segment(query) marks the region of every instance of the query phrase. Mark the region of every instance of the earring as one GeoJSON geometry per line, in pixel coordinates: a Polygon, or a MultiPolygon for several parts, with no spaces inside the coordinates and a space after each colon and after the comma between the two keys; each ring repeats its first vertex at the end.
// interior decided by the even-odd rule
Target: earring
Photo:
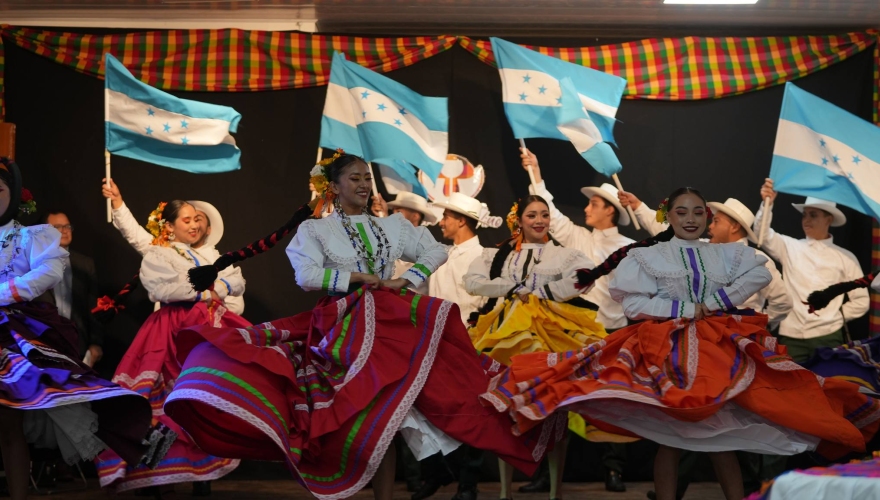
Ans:
{"type": "Polygon", "coordinates": [[[175,239],[175,234],[173,233],[169,233],[168,238],[170,241],[174,241],[175,239]]]}

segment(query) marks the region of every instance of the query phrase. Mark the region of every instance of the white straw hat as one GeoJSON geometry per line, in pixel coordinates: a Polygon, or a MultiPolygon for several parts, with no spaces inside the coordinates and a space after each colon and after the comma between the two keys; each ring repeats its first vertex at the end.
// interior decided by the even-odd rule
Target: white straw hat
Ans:
{"type": "Polygon", "coordinates": [[[580,190],[586,197],[590,198],[595,195],[602,197],[605,200],[609,202],[617,209],[619,216],[618,221],[618,225],[626,226],[630,224],[630,218],[627,211],[623,207],[620,202],[618,196],[618,189],[614,186],[604,182],[600,187],[584,187],[580,190]]]}
{"type": "Polygon", "coordinates": [[[733,198],[728,198],[724,203],[712,202],[706,203],[713,211],[723,213],[728,216],[741,225],[742,228],[746,231],[748,239],[753,242],[757,242],[757,238],[752,229],[752,225],[754,224],[755,216],[752,211],[747,208],[743,203],[733,198]]]}
{"type": "Polygon", "coordinates": [[[804,207],[811,207],[823,210],[829,213],[833,216],[832,227],[838,227],[844,225],[846,222],[846,216],[837,208],[836,203],[813,197],[807,197],[803,204],[792,204],[793,207],[803,214],[804,207]]]}
{"type": "Polygon", "coordinates": [[[387,203],[389,208],[406,208],[423,214],[423,222],[430,226],[437,222],[437,218],[426,199],[413,193],[404,191],[399,191],[395,200],[387,203]]]}
{"type": "Polygon", "coordinates": [[[204,212],[209,221],[209,226],[211,229],[211,233],[207,238],[205,244],[207,246],[216,246],[220,241],[224,233],[224,225],[223,220],[218,210],[211,204],[203,201],[194,200],[190,200],[186,202],[190,204],[196,209],[194,210],[204,212]]]}
{"type": "Polygon", "coordinates": [[[490,216],[489,211],[487,206],[476,199],[463,194],[459,192],[453,192],[446,201],[438,202],[434,202],[433,206],[453,211],[478,221],[478,227],[482,226],[494,228],[501,227],[502,219],[496,216],[490,216]]]}

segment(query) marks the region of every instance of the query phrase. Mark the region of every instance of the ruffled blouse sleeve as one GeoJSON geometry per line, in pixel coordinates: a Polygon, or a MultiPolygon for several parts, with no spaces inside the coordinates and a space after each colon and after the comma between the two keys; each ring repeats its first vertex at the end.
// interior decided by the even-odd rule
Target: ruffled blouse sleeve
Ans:
{"type": "Polygon", "coordinates": [[[769,270],[765,267],[766,257],[758,254],[750,247],[736,243],[719,245],[729,276],[729,284],[721,288],[706,299],[706,305],[711,311],[733,309],[744,303],[753,295],[761,290],[771,282],[772,276],[769,270]]]}
{"type": "Polygon", "coordinates": [[[60,233],[53,227],[44,225],[22,228],[21,246],[28,262],[29,270],[20,276],[13,277],[0,284],[0,305],[7,305],[18,302],[30,301],[56,286],[63,278],[64,267],[69,264],[69,253],[60,246],[60,233]]]}
{"type": "Polygon", "coordinates": [[[485,248],[481,256],[473,260],[463,278],[465,290],[471,295],[486,297],[504,297],[522,286],[510,279],[503,276],[490,279],[490,271],[492,263],[498,251],[496,248],[485,248]]]}
{"type": "Polygon", "coordinates": [[[170,253],[175,250],[162,247],[154,246],[147,251],[142,260],[140,271],[140,280],[146,290],[151,301],[165,303],[207,300],[211,293],[196,292],[188,281],[186,274],[176,269],[171,259],[178,258],[170,253]]]}
{"type": "Polygon", "coordinates": [[[240,268],[234,266],[230,266],[219,273],[217,282],[214,289],[220,298],[224,299],[229,296],[233,296],[237,297],[243,295],[245,288],[245,282],[240,268]]]}
{"type": "Polygon", "coordinates": [[[568,248],[562,249],[560,257],[562,259],[563,265],[561,272],[561,278],[545,285],[540,289],[533,292],[540,297],[553,300],[560,302],[565,302],[577,296],[587,292],[592,288],[580,289],[576,287],[577,283],[577,270],[582,269],[591,269],[596,266],[589,257],[579,250],[568,248]]]}
{"type": "Polygon", "coordinates": [[[609,285],[609,290],[613,299],[622,304],[625,315],[632,320],[655,319],[665,319],[681,317],[694,318],[695,304],[691,302],[675,300],[658,296],[659,289],[657,279],[646,271],[638,261],[633,253],[639,251],[634,249],[632,254],[623,259],[615,271],[609,285]]]}
{"type": "Polygon", "coordinates": [[[415,227],[398,213],[388,219],[399,223],[401,227],[400,243],[403,247],[402,259],[408,262],[414,262],[413,266],[400,276],[410,281],[414,287],[418,287],[448,259],[448,254],[445,246],[435,240],[432,234],[424,227],[415,227]]]}
{"type": "Polygon", "coordinates": [[[350,282],[351,272],[325,268],[325,252],[320,240],[310,233],[317,228],[311,227],[322,222],[309,220],[302,223],[299,229],[291,241],[286,250],[288,257],[295,272],[295,278],[298,285],[305,291],[324,290],[334,293],[346,293],[350,282]]]}

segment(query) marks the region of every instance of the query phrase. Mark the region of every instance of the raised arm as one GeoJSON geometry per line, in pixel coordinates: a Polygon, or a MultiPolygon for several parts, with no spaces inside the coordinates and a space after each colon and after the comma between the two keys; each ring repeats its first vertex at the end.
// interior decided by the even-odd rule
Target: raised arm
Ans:
{"type": "Polygon", "coordinates": [[[46,225],[41,225],[22,229],[23,233],[21,242],[28,259],[30,270],[21,276],[11,278],[4,282],[0,283],[0,305],[6,306],[14,303],[30,301],[56,286],[63,277],[64,266],[69,265],[69,253],[59,246],[61,234],[53,227],[46,225]]]}
{"type": "Polygon", "coordinates": [[[490,297],[504,297],[522,287],[516,282],[506,277],[490,278],[490,271],[493,260],[499,249],[490,248],[492,249],[484,249],[481,256],[473,260],[463,278],[465,289],[468,293],[475,296],[490,297]]]}
{"type": "Polygon", "coordinates": [[[639,223],[651,236],[655,236],[668,228],[668,224],[656,221],[656,211],[651,209],[637,197],[633,193],[622,191],[618,191],[618,198],[621,204],[624,208],[631,207],[639,223]]]}
{"type": "Polygon", "coordinates": [[[530,165],[534,174],[536,185],[529,185],[530,194],[541,196],[548,202],[551,218],[551,230],[553,237],[563,245],[569,247],[577,248],[585,252],[591,252],[593,240],[591,231],[584,227],[575,224],[557,208],[553,202],[554,197],[547,189],[542,177],[537,157],[529,151],[521,151],[521,158],[524,169],[530,165]]]}

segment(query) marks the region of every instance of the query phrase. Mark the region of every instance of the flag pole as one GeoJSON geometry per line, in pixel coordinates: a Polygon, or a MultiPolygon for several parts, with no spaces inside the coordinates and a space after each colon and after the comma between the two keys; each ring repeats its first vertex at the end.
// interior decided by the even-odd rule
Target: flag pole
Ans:
{"type": "Polygon", "coordinates": [[[771,206],[771,201],[770,197],[765,197],[763,205],[763,213],[757,242],[756,243],[759,248],[762,246],[769,224],[769,217],[771,206]]]}
{"type": "MultiPolygon", "coordinates": [[[[626,208],[632,222],[636,230],[640,230],[641,228],[636,217],[632,208],[628,205],[626,208]]],[[[619,191],[625,191],[623,188],[621,183],[617,174],[612,174],[611,178],[612,177],[619,191]]]]}
{"type": "MultiPolygon", "coordinates": [[[[534,190],[537,190],[537,183],[534,174],[533,166],[530,164],[527,165],[527,170],[530,180],[530,182],[534,190]]],[[[525,144],[524,139],[520,138],[519,140],[520,146],[523,152],[528,152],[525,144]]]]}
{"type": "MultiPolygon", "coordinates": [[[[105,149],[104,156],[105,154],[105,172],[106,184],[108,188],[112,185],[110,184],[111,174],[111,158],[109,150],[105,149]]],[[[106,206],[107,222],[112,224],[112,202],[110,198],[106,198],[106,206]]]]}
{"type": "MultiPolygon", "coordinates": [[[[372,188],[373,191],[375,196],[379,196],[379,193],[375,179],[375,177],[372,166],[372,163],[368,163],[368,165],[370,172],[371,176],[372,188]]],[[[381,211],[377,213],[377,216],[382,217],[386,215],[381,211]]]]}

